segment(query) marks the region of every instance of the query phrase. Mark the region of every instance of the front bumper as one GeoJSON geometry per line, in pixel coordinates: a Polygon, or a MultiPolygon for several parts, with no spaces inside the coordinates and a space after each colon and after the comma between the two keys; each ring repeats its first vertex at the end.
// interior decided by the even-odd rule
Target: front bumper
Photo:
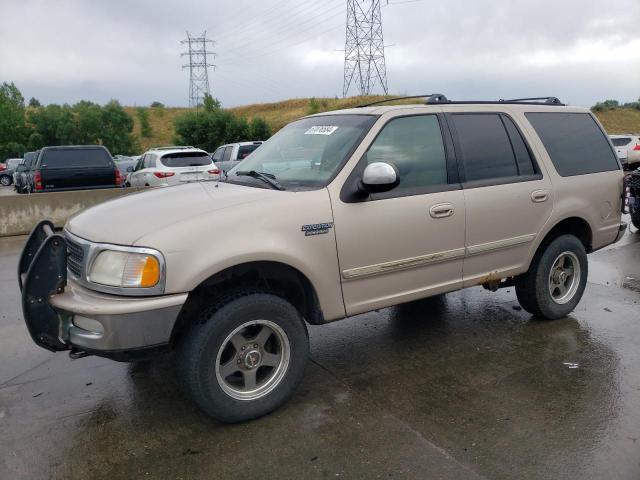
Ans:
{"type": "Polygon", "coordinates": [[[88,289],[74,281],[67,279],[66,261],[67,251],[64,237],[55,233],[51,222],[41,222],[34,230],[26,244],[18,265],[18,275],[21,292],[24,318],[32,338],[38,345],[51,351],[76,350],[117,359],[127,359],[127,352],[136,353],[148,350],[158,350],[169,343],[172,331],[181,309],[187,298],[187,293],[152,297],[129,297],[99,293],[88,289]]]}

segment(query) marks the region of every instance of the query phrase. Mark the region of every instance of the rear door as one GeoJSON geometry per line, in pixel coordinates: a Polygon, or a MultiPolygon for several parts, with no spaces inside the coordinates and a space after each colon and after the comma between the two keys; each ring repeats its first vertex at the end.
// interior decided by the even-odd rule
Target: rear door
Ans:
{"type": "Polygon", "coordinates": [[[447,121],[452,130],[466,207],[466,229],[464,271],[464,287],[484,283],[521,271],[528,259],[528,255],[533,242],[549,218],[553,207],[552,187],[549,178],[543,174],[520,130],[510,116],[500,112],[456,113],[447,113],[447,121]]]}
{"type": "Polygon", "coordinates": [[[44,189],[79,189],[115,186],[115,165],[106,149],[98,148],[76,148],[70,149],[56,148],[45,151],[40,164],[40,169],[44,189]]]}

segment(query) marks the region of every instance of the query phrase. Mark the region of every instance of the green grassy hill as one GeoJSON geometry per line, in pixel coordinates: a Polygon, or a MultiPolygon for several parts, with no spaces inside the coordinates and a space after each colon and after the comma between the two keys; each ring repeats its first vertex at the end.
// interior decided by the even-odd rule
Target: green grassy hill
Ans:
{"type": "MultiPolygon", "coordinates": [[[[231,108],[229,110],[250,120],[255,117],[262,117],[268,122],[274,132],[278,130],[291,121],[302,116],[312,113],[347,108],[387,98],[383,96],[371,96],[367,97],[331,98],[319,98],[313,99],[305,98],[293,99],[272,103],[255,104],[231,108]]],[[[174,143],[173,119],[188,110],[187,108],[155,108],[145,107],[149,114],[149,120],[153,134],[146,138],[141,136],[140,122],[136,112],[136,107],[124,107],[134,120],[134,132],[142,151],[154,146],[170,145],[174,143]]],[[[626,108],[619,108],[595,113],[609,134],[640,132],[640,111],[626,108]]],[[[401,103],[411,103],[411,101],[405,101],[401,103]]]]}

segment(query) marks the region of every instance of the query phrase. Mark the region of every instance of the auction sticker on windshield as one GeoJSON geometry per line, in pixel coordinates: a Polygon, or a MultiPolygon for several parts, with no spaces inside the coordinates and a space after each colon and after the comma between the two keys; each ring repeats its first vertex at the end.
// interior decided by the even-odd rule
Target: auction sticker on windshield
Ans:
{"type": "Polygon", "coordinates": [[[330,135],[334,132],[340,127],[336,126],[312,126],[304,133],[306,134],[321,135],[330,135]]]}

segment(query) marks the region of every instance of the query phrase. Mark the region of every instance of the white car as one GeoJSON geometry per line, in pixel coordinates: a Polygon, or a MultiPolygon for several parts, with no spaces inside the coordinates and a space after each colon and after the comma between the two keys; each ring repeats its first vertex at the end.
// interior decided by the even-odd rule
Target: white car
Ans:
{"type": "Polygon", "coordinates": [[[154,148],[143,154],[139,159],[133,170],[127,177],[126,186],[169,186],[188,182],[219,179],[220,171],[206,151],[188,146],[173,146],[169,147],[154,148]]]}
{"type": "Polygon", "coordinates": [[[615,149],[620,161],[625,168],[633,169],[640,166],[640,136],[632,134],[626,134],[622,135],[610,135],[609,137],[615,149]]]}

